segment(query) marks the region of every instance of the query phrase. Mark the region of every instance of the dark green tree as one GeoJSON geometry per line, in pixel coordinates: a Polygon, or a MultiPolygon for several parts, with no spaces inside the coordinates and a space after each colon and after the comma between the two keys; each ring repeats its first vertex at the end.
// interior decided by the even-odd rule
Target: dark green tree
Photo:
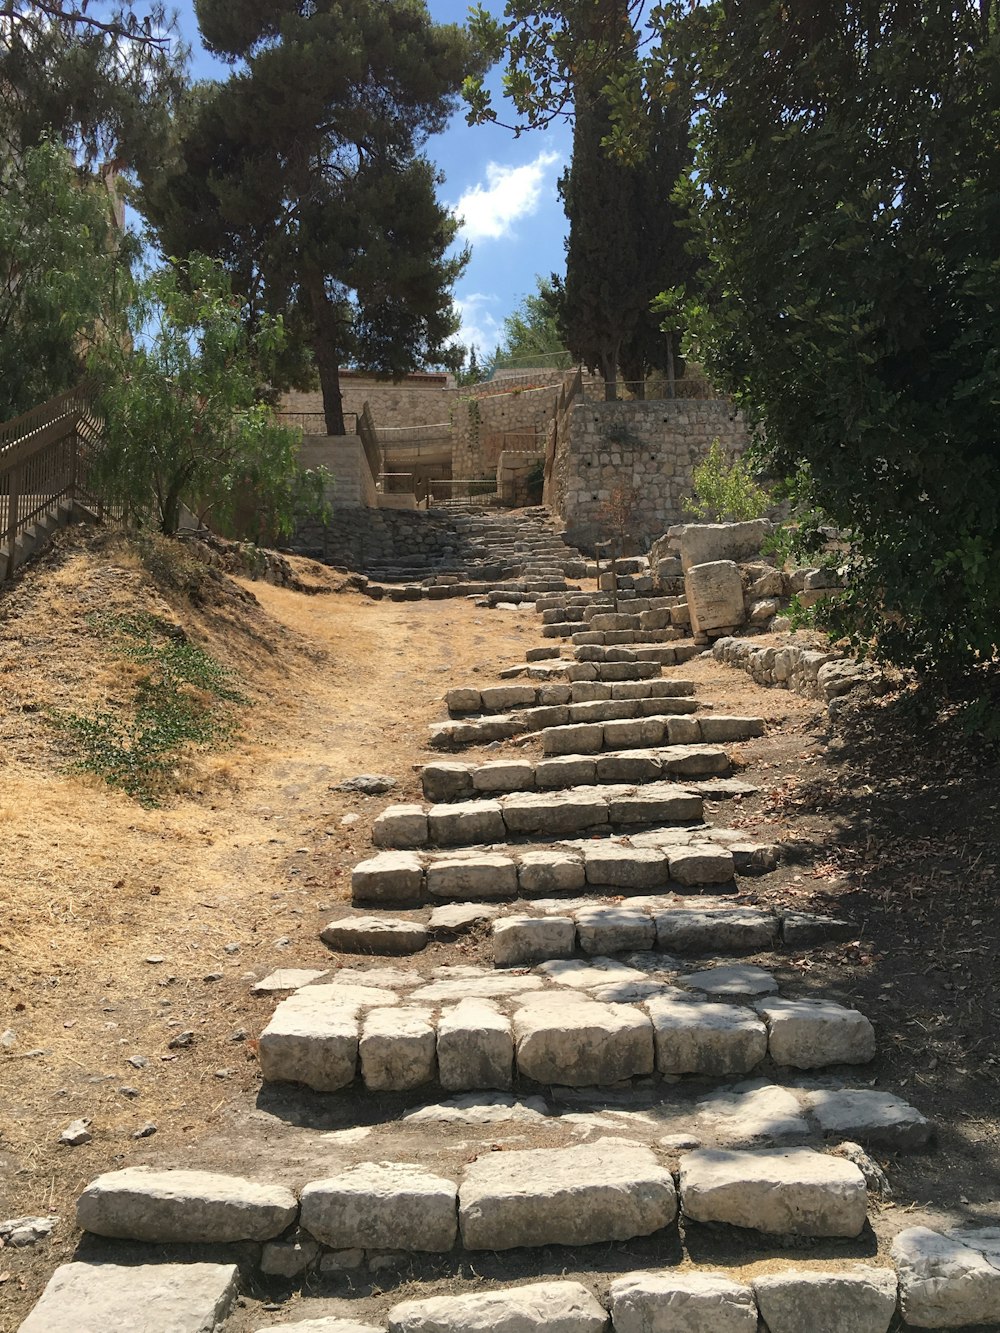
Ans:
{"type": "Polygon", "coordinates": [[[558,323],[559,294],[552,279],[537,277],[536,292],[526,294],[512,312],[504,318],[502,340],[496,349],[494,360],[512,368],[544,365],[567,369],[572,363],[572,358],[566,349],[558,323]]]}
{"type": "Polygon", "coordinates": [[[138,10],[127,3],[105,3],[101,0],[65,3],[54,0],[0,0],[0,140],[8,154],[15,154],[47,137],[61,140],[90,166],[101,160],[122,167],[154,163],[167,136],[170,110],[184,82],[186,52],[177,37],[175,20],[158,0],[138,10]]]}
{"type": "Polygon", "coordinates": [[[707,256],[699,333],[708,365],[766,430],[765,447],[778,474],[798,478],[802,495],[854,536],[851,590],[844,609],[856,633],[890,659],[949,674],[994,657],[1000,636],[1000,352],[997,339],[1000,299],[1000,31],[988,0],[928,0],[919,6],[892,0],[833,0],[821,6],[758,1],[697,7],[676,18],[665,37],[673,50],[686,43],[702,101],[694,182],[707,256]]]}
{"type": "Polygon", "coordinates": [[[478,65],[463,29],[432,23],[422,0],[354,0],[349,4],[307,0],[198,0],[196,8],[206,44],[236,67],[228,82],[196,89],[181,114],[175,167],[146,181],[144,203],[165,253],[182,255],[198,249],[221,257],[255,313],[283,314],[289,342],[274,387],[306,383],[318,374],[328,434],[344,434],[339,372],[346,363],[394,377],[432,363],[460,367],[465,351],[451,341],[458,326],[450,289],[467,261],[467,251],[452,251],[458,224],[437,201],[435,169],[418,153],[428,135],[443,128],[465,74],[478,65]]]}

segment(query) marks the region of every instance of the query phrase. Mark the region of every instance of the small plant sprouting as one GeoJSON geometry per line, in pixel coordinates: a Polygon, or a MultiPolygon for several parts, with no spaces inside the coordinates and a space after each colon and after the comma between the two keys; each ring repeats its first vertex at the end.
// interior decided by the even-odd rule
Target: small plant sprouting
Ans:
{"type": "Polygon", "coordinates": [[[748,460],[741,456],[730,461],[724,452],[720,441],[717,436],[713,441],[708,454],[694,470],[692,476],[694,496],[682,499],[684,510],[698,520],[710,522],[740,522],[764,517],[772,503],[769,494],[754,480],[748,460]]]}

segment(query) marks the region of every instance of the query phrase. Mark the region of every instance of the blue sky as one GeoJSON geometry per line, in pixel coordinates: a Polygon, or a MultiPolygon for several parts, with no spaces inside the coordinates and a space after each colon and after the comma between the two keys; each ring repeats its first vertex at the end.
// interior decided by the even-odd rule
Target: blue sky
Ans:
{"type": "MultiPolygon", "coordinates": [[[[454,293],[463,323],[460,339],[468,345],[477,344],[482,355],[491,352],[499,339],[503,319],[535,285],[535,276],[563,270],[565,221],[555,184],[569,157],[571,138],[569,126],[560,125],[514,137],[510,131],[494,125],[468,127],[462,110],[457,111],[445,132],[429,141],[424,152],[446,176],[439,196],[464,219],[462,238],[471,246],[472,258],[454,293]]],[[[191,0],[180,0],[178,8],[182,33],[191,47],[194,77],[225,77],[228,71],[201,48],[191,0]]],[[[437,22],[465,22],[468,0],[427,0],[430,13],[437,22]]],[[[488,0],[485,7],[500,16],[503,0],[488,0]]],[[[495,72],[490,85],[497,90],[500,81],[495,72]]]]}

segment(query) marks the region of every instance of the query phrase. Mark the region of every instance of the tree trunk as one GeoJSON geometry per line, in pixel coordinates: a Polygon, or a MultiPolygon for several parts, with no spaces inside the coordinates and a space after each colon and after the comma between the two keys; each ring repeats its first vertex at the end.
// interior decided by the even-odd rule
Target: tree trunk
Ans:
{"type": "Polygon", "coordinates": [[[601,367],[605,385],[605,402],[613,402],[618,400],[617,388],[618,372],[618,365],[617,356],[610,352],[601,352],[601,367]]]}
{"type": "Polygon", "coordinates": [[[674,335],[672,332],[667,334],[667,397],[671,399],[676,398],[676,387],[674,353],[674,335]]]}
{"type": "Polygon", "coordinates": [[[331,435],[342,436],[346,434],[342,396],[339,377],[339,365],[334,352],[333,359],[322,355],[318,339],[315,353],[322,394],[326,434],[331,435]]]}
{"type": "Polygon", "coordinates": [[[327,295],[322,275],[313,275],[308,284],[315,333],[313,350],[321,387],[326,435],[342,436],[346,434],[339,374],[340,345],[335,333],[338,321],[337,311],[327,295]]]}

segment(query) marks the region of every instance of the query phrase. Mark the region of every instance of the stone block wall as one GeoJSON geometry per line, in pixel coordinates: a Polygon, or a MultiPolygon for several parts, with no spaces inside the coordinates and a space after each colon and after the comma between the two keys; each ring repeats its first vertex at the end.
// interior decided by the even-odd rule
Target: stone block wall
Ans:
{"type": "Polygon", "coordinates": [[[683,519],[682,500],[692,492],[692,473],[717,437],[728,455],[737,456],[746,446],[749,438],[744,421],[727,400],[661,400],[604,403],[577,399],[568,405],[555,426],[555,439],[545,498],[565,524],[570,543],[591,551],[595,542],[615,535],[614,510],[627,511],[627,530],[637,551],[647,549],[667,528],[683,519]]]}
{"type": "Polygon", "coordinates": [[[331,564],[363,572],[370,572],[398,562],[432,563],[454,557],[461,543],[455,526],[448,516],[419,510],[336,508],[327,525],[311,521],[299,529],[289,546],[297,552],[314,556],[331,564]]]}
{"type": "Polygon", "coordinates": [[[311,468],[324,467],[331,475],[332,481],[326,496],[327,503],[336,508],[351,507],[373,507],[378,503],[375,483],[360,438],[354,435],[332,436],[310,434],[304,435],[299,451],[299,458],[304,467],[311,468]]]}
{"type": "MultiPolygon", "coordinates": [[[[341,371],[341,386],[344,411],[360,415],[365,402],[369,403],[375,423],[381,427],[435,424],[447,422],[454,395],[454,382],[452,376],[443,374],[412,375],[398,381],[377,380],[372,376],[353,372],[341,371]]],[[[291,413],[322,414],[322,394],[317,390],[312,392],[289,391],[282,399],[281,410],[291,413]]],[[[305,421],[304,428],[316,424],[305,421]]]]}

